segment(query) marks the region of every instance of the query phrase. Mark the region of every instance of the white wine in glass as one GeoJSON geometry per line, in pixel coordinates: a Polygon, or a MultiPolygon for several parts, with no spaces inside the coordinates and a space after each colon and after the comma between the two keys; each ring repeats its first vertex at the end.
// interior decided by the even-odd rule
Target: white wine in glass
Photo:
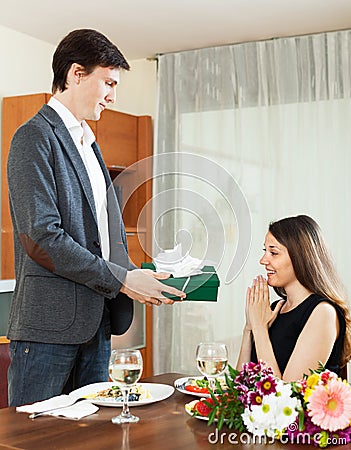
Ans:
{"type": "Polygon", "coordinates": [[[128,400],[130,389],[134,384],[138,382],[141,376],[143,367],[143,363],[141,354],[139,350],[120,349],[118,350],[112,350],[109,365],[109,373],[110,377],[121,389],[123,396],[123,408],[121,414],[112,418],[112,422],[117,424],[128,423],[134,423],[139,421],[139,417],[132,415],[129,410],[128,400]]]}
{"type": "Polygon", "coordinates": [[[198,370],[199,370],[201,374],[208,378],[211,390],[214,391],[214,379],[219,376],[223,374],[227,366],[228,362],[228,352],[225,344],[221,343],[212,342],[208,343],[201,343],[197,346],[196,357],[198,370]]]}

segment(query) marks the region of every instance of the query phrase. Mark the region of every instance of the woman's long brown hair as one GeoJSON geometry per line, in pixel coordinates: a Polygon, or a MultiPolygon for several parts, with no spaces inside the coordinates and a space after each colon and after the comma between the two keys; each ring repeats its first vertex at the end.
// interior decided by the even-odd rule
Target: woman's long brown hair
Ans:
{"type": "MultiPolygon", "coordinates": [[[[341,368],[351,359],[351,322],[350,311],[344,287],[340,280],[329,252],[323,238],[319,225],[311,218],[305,215],[300,215],[295,217],[290,217],[273,222],[269,225],[269,232],[283,245],[287,248],[297,280],[306,288],[310,291],[326,298],[337,304],[345,319],[346,327],[344,342],[341,360],[341,368]]],[[[286,298],[286,291],[282,288],[274,288],[277,293],[284,298],[286,298]]]]}

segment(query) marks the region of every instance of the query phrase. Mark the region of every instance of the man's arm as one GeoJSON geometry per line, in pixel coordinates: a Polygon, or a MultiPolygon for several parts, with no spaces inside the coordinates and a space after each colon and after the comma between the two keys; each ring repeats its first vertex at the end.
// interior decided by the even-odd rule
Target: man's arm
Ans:
{"type": "MultiPolygon", "coordinates": [[[[8,162],[8,179],[10,202],[14,227],[27,254],[36,262],[50,271],[58,275],[84,285],[109,298],[115,297],[118,293],[126,276],[127,269],[118,265],[103,260],[99,255],[95,254],[87,248],[89,244],[93,247],[93,242],[98,240],[98,230],[93,218],[93,212],[89,217],[90,225],[84,222],[88,219],[83,217],[83,211],[75,210],[75,194],[74,189],[81,189],[78,180],[75,176],[73,187],[69,175],[59,171],[58,161],[54,161],[57,154],[50,147],[57,145],[56,152],[58,153],[59,144],[51,139],[43,133],[40,127],[26,124],[17,131],[12,142],[8,162]],[[68,229],[73,218],[63,216],[62,208],[60,204],[60,188],[57,176],[67,177],[67,184],[66,189],[71,189],[72,210],[63,211],[67,216],[71,214],[82,215],[81,225],[89,236],[84,236],[84,232],[75,223],[68,229]],[[81,244],[77,239],[86,239],[87,246],[81,244]]],[[[67,199],[69,194],[65,193],[67,199]]]]}

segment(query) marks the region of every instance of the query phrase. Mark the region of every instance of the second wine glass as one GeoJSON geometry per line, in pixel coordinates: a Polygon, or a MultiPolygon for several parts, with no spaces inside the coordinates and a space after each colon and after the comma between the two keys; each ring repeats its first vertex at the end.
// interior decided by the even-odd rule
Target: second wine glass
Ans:
{"type": "Polygon", "coordinates": [[[110,377],[121,389],[123,396],[123,408],[121,414],[113,418],[112,417],[112,422],[117,424],[139,422],[139,417],[132,415],[129,410],[128,401],[130,389],[134,384],[138,382],[141,376],[143,367],[142,357],[139,350],[120,349],[118,350],[112,350],[109,365],[109,373],[110,377]]]}
{"type": "Polygon", "coordinates": [[[223,374],[227,366],[228,362],[228,353],[226,345],[224,343],[212,342],[207,343],[200,343],[197,347],[196,356],[197,366],[200,373],[209,379],[209,386],[212,391],[214,391],[215,387],[214,379],[219,376],[223,374]]]}

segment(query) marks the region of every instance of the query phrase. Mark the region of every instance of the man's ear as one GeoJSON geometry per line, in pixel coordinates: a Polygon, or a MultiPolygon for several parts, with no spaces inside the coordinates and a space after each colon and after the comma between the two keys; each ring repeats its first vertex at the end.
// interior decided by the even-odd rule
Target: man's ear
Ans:
{"type": "Polygon", "coordinates": [[[72,63],[67,75],[67,79],[68,83],[70,81],[76,84],[79,84],[81,80],[85,73],[84,67],[81,65],[76,63],[72,63]]]}

